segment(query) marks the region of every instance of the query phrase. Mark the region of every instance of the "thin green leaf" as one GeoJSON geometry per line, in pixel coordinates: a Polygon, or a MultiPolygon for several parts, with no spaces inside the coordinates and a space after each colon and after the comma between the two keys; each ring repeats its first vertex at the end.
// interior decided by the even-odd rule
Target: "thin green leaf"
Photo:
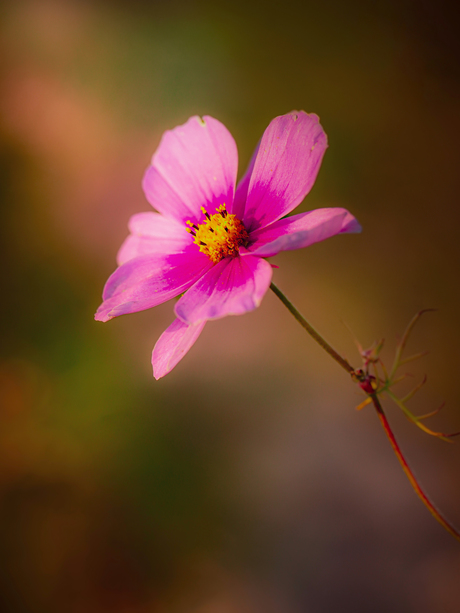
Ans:
{"type": "Polygon", "coordinates": [[[416,425],[422,430],[428,434],[429,434],[447,442],[451,443],[450,437],[457,436],[460,432],[451,434],[447,434],[433,431],[427,427],[421,422],[419,418],[412,414],[412,413],[399,398],[398,398],[389,390],[386,391],[390,397],[397,405],[401,409],[408,419],[416,425]]]}
{"type": "Polygon", "coordinates": [[[427,380],[427,376],[425,375],[422,381],[411,391],[403,398],[401,400],[402,403],[405,403],[409,401],[423,386],[426,382],[427,380]]]}
{"type": "Polygon", "coordinates": [[[401,366],[408,363],[416,360],[429,354],[429,353],[430,352],[426,351],[425,352],[421,352],[417,354],[415,354],[409,357],[404,359],[399,362],[399,366],[401,366]]]}
{"type": "Polygon", "coordinates": [[[418,417],[419,420],[423,420],[434,416],[439,413],[441,409],[445,406],[445,402],[443,402],[438,408],[431,412],[418,417]]]}
{"type": "Polygon", "coordinates": [[[415,325],[420,318],[424,313],[437,310],[435,309],[423,309],[416,314],[409,323],[407,327],[404,332],[403,336],[400,342],[398,343],[393,364],[390,375],[390,379],[392,379],[397,369],[401,364],[401,357],[410,335],[415,325]]]}

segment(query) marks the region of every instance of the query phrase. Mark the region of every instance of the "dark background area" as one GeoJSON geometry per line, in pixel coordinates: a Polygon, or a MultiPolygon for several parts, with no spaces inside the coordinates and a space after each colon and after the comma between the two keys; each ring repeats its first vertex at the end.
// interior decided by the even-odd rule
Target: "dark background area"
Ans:
{"type": "MultiPolygon", "coordinates": [[[[413,377],[397,390],[402,394],[428,373],[428,383],[409,405],[419,415],[447,403],[428,425],[442,431],[460,430],[459,347],[460,42],[457,4],[443,1],[364,2],[141,1],[11,0],[0,7],[0,206],[1,299],[0,339],[0,609],[10,613],[147,613],[324,613],[337,610],[356,613],[458,613],[460,548],[420,504],[401,470],[371,408],[353,410],[363,399],[342,371],[304,333],[270,292],[256,312],[209,323],[196,345],[172,373],[157,383],[151,376],[150,355],[155,341],[172,320],[172,303],[103,324],[92,321],[104,283],[111,272],[131,214],[150,209],[141,191],[141,177],[163,133],[196,114],[210,114],[225,123],[237,141],[242,173],[261,134],[272,118],[296,108],[319,114],[330,141],[316,185],[298,211],[329,206],[345,206],[362,222],[363,234],[343,236],[275,258],[274,281],[335,347],[357,366],[360,359],[344,321],[365,346],[385,337],[384,360],[390,364],[397,339],[410,319],[420,308],[437,307],[417,325],[408,352],[430,351],[423,360],[407,366],[413,377]]],[[[396,436],[423,485],[448,517],[460,524],[459,449],[422,433],[385,400],[396,436]]]]}

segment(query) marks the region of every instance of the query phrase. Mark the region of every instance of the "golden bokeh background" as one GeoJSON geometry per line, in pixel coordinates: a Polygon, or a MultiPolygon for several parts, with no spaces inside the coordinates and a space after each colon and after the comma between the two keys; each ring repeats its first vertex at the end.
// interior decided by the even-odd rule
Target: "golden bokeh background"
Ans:
{"type": "MultiPolygon", "coordinates": [[[[356,366],[359,357],[344,321],[365,346],[385,336],[384,360],[390,362],[398,335],[418,309],[435,306],[437,313],[424,315],[410,342],[409,352],[430,351],[426,358],[407,367],[414,377],[400,387],[402,393],[428,373],[428,383],[410,405],[419,415],[447,403],[429,425],[444,431],[460,429],[459,346],[460,42],[455,4],[442,0],[362,1],[177,0],[157,1],[9,0],[0,7],[1,92],[0,109],[2,300],[0,367],[0,609],[9,613],[327,613],[338,610],[356,613],[458,613],[460,554],[458,544],[436,524],[411,490],[371,409],[353,410],[362,398],[343,372],[311,341],[271,292],[254,313],[209,323],[196,345],[172,373],[157,383],[151,376],[150,356],[154,343],[173,318],[171,303],[102,325],[92,319],[132,213],[149,209],[141,189],[141,177],[163,133],[195,114],[210,114],[223,122],[237,139],[242,173],[261,134],[272,118],[296,108],[319,114],[330,143],[318,180],[299,211],[328,206],[346,206],[362,222],[363,234],[337,237],[310,248],[277,256],[274,280],[313,324],[356,366]]],[[[428,492],[448,517],[460,524],[460,449],[424,435],[387,402],[388,417],[410,462],[428,492]]]]}

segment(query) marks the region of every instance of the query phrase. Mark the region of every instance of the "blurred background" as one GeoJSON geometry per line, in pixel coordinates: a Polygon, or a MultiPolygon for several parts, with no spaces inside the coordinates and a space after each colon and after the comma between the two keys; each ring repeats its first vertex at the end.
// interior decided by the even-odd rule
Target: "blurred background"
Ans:
{"type": "MultiPolygon", "coordinates": [[[[415,376],[399,388],[401,395],[428,373],[428,383],[409,405],[419,415],[447,403],[429,425],[443,431],[460,430],[459,348],[460,39],[455,4],[439,0],[348,1],[176,0],[9,0],[0,7],[1,336],[0,369],[0,609],[8,613],[273,613],[378,612],[454,613],[458,612],[460,559],[459,545],[435,522],[413,493],[371,408],[354,411],[363,398],[338,366],[307,336],[271,292],[254,313],[210,323],[193,349],[171,374],[156,383],[151,374],[150,357],[154,343],[173,318],[172,303],[103,324],[92,319],[132,213],[149,210],[140,181],[163,132],[198,114],[210,114],[225,123],[237,141],[242,173],[261,134],[273,117],[297,108],[319,114],[330,142],[317,183],[298,211],[331,206],[346,206],[362,222],[363,234],[337,237],[308,249],[277,256],[274,281],[334,346],[358,367],[359,356],[345,322],[365,346],[385,337],[384,361],[390,362],[398,336],[418,309],[435,307],[415,328],[408,352],[429,351],[429,356],[406,367],[415,376]]],[[[387,402],[388,415],[408,460],[428,492],[448,517],[460,524],[460,449],[423,434],[387,402]]]]}

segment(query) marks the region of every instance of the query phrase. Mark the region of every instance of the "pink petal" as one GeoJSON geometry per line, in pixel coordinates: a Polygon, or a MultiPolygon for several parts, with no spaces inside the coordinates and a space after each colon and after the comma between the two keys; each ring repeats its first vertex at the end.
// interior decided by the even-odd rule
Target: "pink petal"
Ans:
{"type": "Polygon", "coordinates": [[[234,214],[235,214],[237,218],[241,220],[244,218],[244,214],[246,203],[249,185],[255,162],[256,161],[260,145],[260,140],[254,151],[245,173],[239,182],[236,188],[235,196],[232,208],[227,211],[234,214]]]}
{"type": "Polygon", "coordinates": [[[161,213],[184,224],[188,220],[195,222],[202,218],[201,207],[205,207],[209,213],[213,214],[218,206],[225,203],[229,208],[233,202],[238,160],[236,145],[233,138],[223,124],[209,116],[202,118],[196,116],[191,118],[184,124],[164,133],[161,142],[143,179],[143,186],[146,197],[150,204],[161,213]]]}
{"type": "Polygon", "coordinates": [[[153,374],[157,380],[170,372],[185,355],[193,345],[198,338],[205,325],[205,321],[199,324],[192,326],[188,325],[176,318],[174,321],[159,338],[153,350],[152,357],[153,374]]]}
{"type": "Polygon", "coordinates": [[[178,253],[184,250],[193,240],[190,234],[186,231],[185,226],[165,217],[161,214],[150,212],[144,212],[132,216],[129,222],[129,227],[131,234],[126,238],[117,255],[117,263],[120,265],[138,256],[156,253],[162,254],[169,253],[178,253]]]}
{"type": "Polygon", "coordinates": [[[198,280],[177,302],[175,308],[175,313],[184,323],[195,324],[208,320],[221,318],[228,315],[238,315],[252,310],[258,307],[271,282],[272,269],[269,263],[262,259],[249,255],[244,257],[228,258],[223,259],[198,280]]]}
{"type": "Polygon", "coordinates": [[[248,231],[257,229],[276,221],[290,212],[302,201],[314,184],[327,144],[327,138],[316,115],[299,111],[275,118],[270,124],[263,135],[249,185],[245,213],[243,220],[248,231]]]}
{"type": "Polygon", "coordinates": [[[165,256],[157,254],[137,257],[120,266],[109,278],[105,286],[103,294],[103,301],[94,318],[99,321],[107,321],[116,316],[148,309],[179,295],[187,289],[211,267],[212,263],[207,256],[191,247],[187,252],[165,256]]]}
{"type": "Polygon", "coordinates": [[[250,253],[262,257],[269,257],[275,255],[281,251],[303,248],[331,237],[340,233],[355,233],[361,231],[361,227],[357,221],[345,208],[325,208],[311,211],[280,220],[266,227],[251,233],[251,240],[255,241],[249,248],[250,253]]]}
{"type": "Polygon", "coordinates": [[[342,228],[341,233],[361,233],[362,229],[361,225],[353,215],[347,211],[347,214],[344,219],[342,228]]]}

